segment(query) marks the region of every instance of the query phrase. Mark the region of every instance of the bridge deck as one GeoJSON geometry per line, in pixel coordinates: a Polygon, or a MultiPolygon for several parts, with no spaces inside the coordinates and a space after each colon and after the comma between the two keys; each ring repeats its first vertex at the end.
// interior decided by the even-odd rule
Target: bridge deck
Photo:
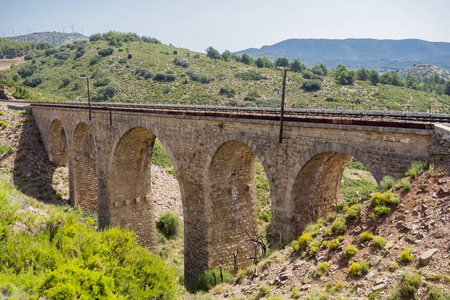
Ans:
{"type": "MultiPolygon", "coordinates": [[[[424,129],[434,129],[433,123],[450,123],[450,115],[446,114],[411,112],[385,111],[363,111],[341,110],[294,109],[286,109],[284,112],[284,121],[289,122],[298,122],[353,125],[407,128],[424,129]]],[[[93,110],[132,112],[189,116],[197,116],[231,118],[279,121],[280,117],[280,109],[268,108],[241,108],[235,107],[201,106],[169,105],[147,104],[103,103],[91,103],[90,109],[93,110]]],[[[31,106],[41,106],[58,108],[89,109],[88,103],[72,102],[61,103],[35,102],[31,106]]]]}

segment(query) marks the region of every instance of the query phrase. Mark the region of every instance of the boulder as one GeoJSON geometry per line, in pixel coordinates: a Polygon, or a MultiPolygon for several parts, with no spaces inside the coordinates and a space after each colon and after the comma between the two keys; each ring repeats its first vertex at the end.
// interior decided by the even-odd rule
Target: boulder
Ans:
{"type": "Polygon", "coordinates": [[[423,265],[427,264],[432,257],[438,250],[439,249],[434,248],[428,250],[419,256],[419,262],[422,266],[423,265]]]}

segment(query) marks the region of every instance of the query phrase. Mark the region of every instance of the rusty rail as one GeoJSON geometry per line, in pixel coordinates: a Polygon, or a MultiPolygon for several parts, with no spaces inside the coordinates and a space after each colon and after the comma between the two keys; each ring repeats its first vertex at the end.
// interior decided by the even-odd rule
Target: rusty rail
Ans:
{"type": "MultiPolygon", "coordinates": [[[[355,125],[408,128],[427,129],[434,129],[433,123],[450,123],[450,114],[445,114],[410,112],[386,111],[363,111],[341,110],[297,109],[285,109],[284,114],[284,120],[288,122],[300,122],[355,125]]],[[[91,110],[96,110],[113,112],[117,111],[126,112],[133,112],[157,114],[164,114],[190,116],[233,118],[278,121],[280,114],[280,109],[270,108],[253,108],[231,107],[207,106],[171,105],[145,104],[110,103],[91,103],[91,110]]],[[[89,108],[87,103],[73,102],[57,103],[53,102],[32,102],[31,107],[46,107],[80,109],[86,110],[89,108]]]]}

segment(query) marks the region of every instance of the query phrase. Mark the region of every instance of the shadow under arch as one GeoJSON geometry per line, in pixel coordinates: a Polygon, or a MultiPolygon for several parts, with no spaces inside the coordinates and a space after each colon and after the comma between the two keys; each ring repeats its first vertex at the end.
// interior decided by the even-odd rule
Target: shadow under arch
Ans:
{"type": "Polygon", "coordinates": [[[73,199],[75,207],[95,213],[98,211],[98,194],[97,171],[97,162],[96,141],[86,120],[82,120],[76,125],[72,139],[72,162],[71,164],[73,180],[73,199]]]}
{"type": "Polygon", "coordinates": [[[177,163],[170,149],[165,142],[164,138],[154,126],[144,120],[136,120],[123,127],[115,137],[107,171],[107,202],[99,205],[106,206],[106,210],[102,209],[99,219],[100,227],[111,226],[119,226],[133,229],[139,242],[153,250],[158,248],[154,209],[154,202],[151,191],[151,160],[153,148],[156,138],[160,140],[172,162],[179,183],[182,200],[184,207],[184,194],[177,163]],[[107,211],[106,215],[103,211],[107,211]]]}
{"type": "Polygon", "coordinates": [[[208,244],[208,267],[212,268],[221,265],[229,265],[237,264],[240,269],[252,263],[250,257],[254,256],[253,247],[248,242],[247,233],[257,233],[257,222],[254,171],[255,155],[259,158],[266,172],[271,190],[272,203],[275,202],[273,182],[273,178],[264,155],[251,140],[239,134],[230,134],[217,142],[208,155],[205,167],[204,178],[208,244]]]}
{"type": "Polygon", "coordinates": [[[65,128],[60,118],[57,117],[52,120],[49,130],[48,141],[48,150],[47,148],[49,159],[50,161],[55,163],[59,166],[68,165],[68,142],[65,128]]]}
{"type": "Polygon", "coordinates": [[[381,173],[371,162],[361,150],[344,144],[334,143],[326,143],[318,146],[308,151],[297,163],[294,167],[288,182],[286,193],[286,199],[289,199],[289,218],[291,222],[289,237],[299,236],[307,224],[319,218],[334,207],[341,197],[340,192],[341,180],[345,169],[350,158],[354,157],[363,163],[364,165],[379,183],[382,178],[381,173]]]}
{"type": "MultiPolygon", "coordinates": [[[[20,136],[19,136],[16,153],[13,164],[13,182],[22,193],[35,198],[45,203],[49,203],[57,205],[66,204],[57,193],[53,186],[53,176],[55,172],[57,163],[50,163],[48,147],[43,141],[41,134],[30,108],[20,113],[20,118],[24,118],[28,120],[27,122],[21,122],[20,136]]],[[[67,153],[67,141],[65,131],[63,124],[59,118],[53,118],[47,128],[42,128],[43,136],[51,133],[51,124],[54,131],[57,127],[59,133],[60,141],[59,145],[66,148],[62,153],[67,153]]],[[[61,161],[67,165],[67,159],[61,161]]],[[[63,154],[62,158],[67,158],[63,154]]]]}

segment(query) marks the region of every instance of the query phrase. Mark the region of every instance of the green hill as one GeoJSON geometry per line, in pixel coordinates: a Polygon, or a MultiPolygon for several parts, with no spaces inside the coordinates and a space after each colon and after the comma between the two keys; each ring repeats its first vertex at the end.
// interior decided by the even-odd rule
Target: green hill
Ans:
{"type": "Polygon", "coordinates": [[[413,76],[421,78],[430,78],[435,76],[436,75],[440,78],[447,80],[449,80],[450,78],[450,71],[447,70],[434,65],[428,64],[421,64],[405,69],[404,69],[398,72],[401,79],[405,80],[409,76],[413,76]]]}
{"type": "MultiPolygon", "coordinates": [[[[281,73],[274,68],[258,68],[252,61],[246,61],[247,57],[218,55],[215,60],[204,54],[162,44],[155,39],[138,36],[134,34],[121,34],[111,32],[91,36],[91,42],[81,41],[55,48],[31,51],[28,56],[33,59],[19,66],[0,72],[0,82],[12,88],[12,91],[17,97],[43,101],[87,101],[86,80],[80,78],[88,76],[91,80],[91,97],[96,101],[179,104],[279,107],[279,98],[278,91],[281,87],[281,73]],[[22,85],[33,87],[35,89],[19,87],[22,85]]],[[[352,84],[338,84],[336,78],[337,71],[333,70],[325,75],[323,71],[316,69],[307,69],[300,63],[300,72],[288,72],[286,95],[286,107],[362,109],[383,110],[405,110],[450,112],[450,97],[444,94],[444,85],[433,86],[430,93],[424,90],[407,88],[404,83],[372,85],[368,80],[357,80],[352,84]],[[312,83],[313,89],[304,88],[312,83]]],[[[356,73],[349,72],[350,76],[356,77],[356,73]]]]}
{"type": "Polygon", "coordinates": [[[6,39],[17,41],[30,42],[34,42],[38,43],[41,42],[45,42],[50,43],[58,47],[62,45],[72,43],[76,41],[87,40],[89,38],[79,33],[64,33],[58,32],[52,31],[54,32],[41,32],[18,36],[10,37],[6,39]]]}

